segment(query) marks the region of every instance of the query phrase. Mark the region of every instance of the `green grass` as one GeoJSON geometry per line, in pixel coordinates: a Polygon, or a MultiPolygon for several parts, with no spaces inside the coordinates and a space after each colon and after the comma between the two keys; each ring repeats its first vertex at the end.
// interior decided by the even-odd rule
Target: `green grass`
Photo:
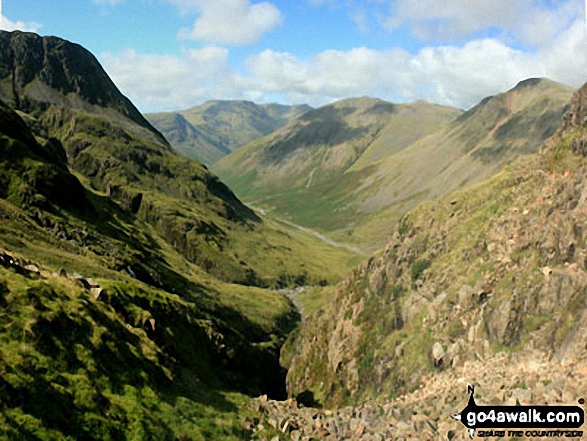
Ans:
{"type": "Polygon", "coordinates": [[[430,264],[431,263],[427,260],[417,260],[412,266],[410,272],[411,270],[411,277],[414,281],[420,278],[424,271],[429,268],[430,264]]]}
{"type": "Polygon", "coordinates": [[[336,289],[334,286],[329,286],[325,287],[312,287],[303,291],[302,293],[297,295],[297,298],[301,305],[305,315],[310,316],[333,300],[336,289]]]}
{"type": "Polygon", "coordinates": [[[136,211],[136,217],[153,228],[155,234],[169,243],[187,259],[215,277],[227,282],[272,287],[294,284],[303,276],[310,285],[325,280],[330,283],[338,281],[357,261],[355,253],[316,241],[309,235],[282,224],[261,221],[253,212],[241,204],[225,186],[198,164],[173,153],[154,142],[148,141],[134,133],[125,131],[100,117],[77,111],[69,111],[78,131],[72,136],[62,127],[53,122],[54,114],[58,109],[51,107],[41,119],[55,125],[52,135],[63,140],[65,149],[73,152],[72,168],[86,185],[99,194],[108,195],[132,215],[136,211]],[[133,201],[138,194],[143,196],[138,211],[133,208],[133,201]],[[81,143],[86,146],[81,152],[77,146],[81,143]],[[107,168],[103,164],[117,164],[107,168]],[[105,132],[111,136],[101,136],[105,132]]]}

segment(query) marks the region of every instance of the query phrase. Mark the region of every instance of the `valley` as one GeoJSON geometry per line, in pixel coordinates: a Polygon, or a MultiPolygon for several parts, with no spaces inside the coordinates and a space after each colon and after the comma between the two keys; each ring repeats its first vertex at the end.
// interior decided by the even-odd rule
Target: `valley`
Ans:
{"type": "Polygon", "coordinates": [[[420,101],[402,105],[366,97],[346,99],[317,108],[216,100],[182,111],[142,115],[88,50],[66,40],[26,32],[0,32],[0,432],[9,439],[54,440],[299,440],[468,439],[466,428],[449,416],[462,410],[468,401],[467,385],[474,385],[479,403],[496,405],[537,404],[575,405],[587,393],[587,302],[586,206],[587,202],[587,85],[577,91],[545,78],[532,78],[465,111],[420,101]]]}

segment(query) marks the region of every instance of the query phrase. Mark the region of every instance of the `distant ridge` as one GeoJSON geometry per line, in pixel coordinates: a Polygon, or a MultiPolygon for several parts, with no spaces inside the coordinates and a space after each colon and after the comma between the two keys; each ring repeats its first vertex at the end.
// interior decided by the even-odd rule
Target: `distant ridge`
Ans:
{"type": "Polygon", "coordinates": [[[263,104],[259,105],[249,101],[237,101],[215,100],[183,111],[147,114],[146,118],[165,135],[173,147],[191,157],[207,165],[211,165],[237,148],[268,134],[292,121],[312,108],[306,105],[287,106],[278,104],[263,104]]]}

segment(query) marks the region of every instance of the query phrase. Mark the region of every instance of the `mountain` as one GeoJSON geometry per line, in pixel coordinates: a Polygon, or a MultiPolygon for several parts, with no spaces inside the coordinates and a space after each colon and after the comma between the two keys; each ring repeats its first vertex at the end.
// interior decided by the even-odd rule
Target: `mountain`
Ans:
{"type": "Polygon", "coordinates": [[[92,55],[79,46],[53,37],[42,38],[33,34],[16,32],[0,34],[3,44],[3,56],[0,60],[0,93],[16,110],[26,113],[28,122],[43,137],[61,146],[67,158],[68,166],[94,190],[110,197],[132,214],[148,224],[172,246],[205,271],[225,281],[258,285],[282,285],[303,277],[316,282],[335,275],[323,262],[319,255],[324,251],[342,264],[335,272],[339,278],[353,254],[341,248],[334,248],[325,242],[318,243],[308,235],[300,235],[275,222],[264,222],[251,210],[240,202],[230,190],[203,166],[176,153],[165,140],[118,90],[92,55]],[[309,266],[305,255],[309,242],[317,245],[315,261],[309,266]],[[281,257],[284,249],[290,251],[288,258],[281,257]],[[267,261],[267,252],[275,258],[267,261]]]}
{"type": "Polygon", "coordinates": [[[169,246],[141,222],[108,198],[84,187],[55,153],[39,143],[22,118],[4,104],[0,104],[0,218],[0,309],[2,313],[0,385],[3,407],[0,411],[0,430],[8,439],[126,439],[138,436],[144,439],[173,439],[180,437],[240,439],[248,433],[240,428],[236,407],[246,399],[243,393],[256,394],[263,391],[278,397],[282,392],[284,375],[277,361],[280,343],[296,321],[296,312],[287,300],[275,292],[223,283],[206,275],[169,246]],[[199,415],[197,424],[182,412],[199,415]],[[259,377],[259,364],[270,370],[259,377]],[[217,417],[226,421],[221,427],[213,423],[217,417]]]}
{"type": "Polygon", "coordinates": [[[177,153],[116,88],[93,56],[82,47],[60,39],[19,32],[0,32],[0,257],[0,397],[0,430],[8,439],[249,439],[252,431],[241,426],[250,395],[284,396],[285,372],[279,364],[280,347],[300,317],[284,294],[271,288],[309,284],[323,284],[337,280],[358,257],[353,253],[277,222],[266,221],[246,206],[204,166],[177,153]]]}
{"type": "Polygon", "coordinates": [[[27,113],[35,113],[46,110],[50,105],[94,113],[111,123],[115,122],[147,139],[165,143],[163,136],[154,129],[128,99],[120,93],[94,56],[80,46],[55,37],[41,38],[33,34],[17,32],[13,33],[1,32],[0,37],[0,99],[27,113]]]}
{"type": "MultiPolygon", "coordinates": [[[[587,336],[584,331],[587,309],[586,235],[587,151],[585,138],[587,99],[587,85],[576,93],[557,133],[544,143],[540,153],[523,157],[496,175],[480,184],[422,204],[404,216],[392,229],[390,238],[382,251],[357,268],[323,307],[304,321],[301,329],[282,357],[288,364],[288,390],[291,395],[303,394],[329,406],[380,399],[389,399],[408,393],[399,403],[420,398],[421,405],[413,404],[410,411],[414,416],[427,406],[429,419],[437,424],[467,399],[449,388],[459,387],[465,395],[465,383],[479,379],[485,402],[502,403],[511,396],[511,387],[520,393],[512,398],[531,404],[543,399],[550,403],[569,400],[570,395],[547,395],[547,388],[562,367],[583,363],[587,336]],[[482,365],[507,369],[507,359],[511,361],[515,380],[504,390],[506,372],[501,383],[490,385],[490,373],[482,365]],[[421,401],[423,393],[437,404],[429,406],[421,401]],[[441,377],[450,382],[440,396],[441,377]],[[425,384],[432,388],[414,392],[425,384]]],[[[491,100],[464,115],[470,119],[485,108],[491,100]]],[[[488,127],[495,126],[494,120],[486,122],[488,127]]],[[[508,94],[497,99],[507,101],[508,94]]]]}
{"type": "Polygon", "coordinates": [[[202,105],[179,112],[155,113],[147,114],[146,118],[165,135],[173,147],[191,157],[207,165],[211,165],[234,150],[256,139],[266,135],[287,124],[312,108],[306,105],[286,106],[275,104],[268,104],[258,105],[248,101],[209,101],[202,105]]]}
{"type": "Polygon", "coordinates": [[[569,88],[545,79],[534,79],[523,82],[504,94],[487,98],[467,112],[421,103],[398,105],[367,99],[344,101],[309,112],[283,129],[243,147],[211,167],[243,200],[253,202],[271,214],[319,231],[340,242],[348,242],[368,250],[375,250],[385,243],[389,223],[397,220],[407,211],[422,202],[480,182],[494,174],[520,155],[536,152],[543,141],[554,133],[573,91],[569,88]]]}

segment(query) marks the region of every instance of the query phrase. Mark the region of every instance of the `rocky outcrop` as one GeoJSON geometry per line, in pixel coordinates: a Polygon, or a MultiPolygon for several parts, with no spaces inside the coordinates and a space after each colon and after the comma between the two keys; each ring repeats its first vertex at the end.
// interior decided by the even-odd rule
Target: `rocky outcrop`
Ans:
{"type": "Polygon", "coordinates": [[[587,123],[587,83],[575,93],[572,99],[570,108],[564,117],[563,130],[575,129],[584,127],[587,123]]]}
{"type": "Polygon", "coordinates": [[[587,136],[584,134],[582,129],[587,125],[587,84],[576,92],[571,103],[571,106],[564,119],[564,128],[565,132],[571,132],[578,129],[580,130],[580,134],[574,136],[571,146],[573,152],[578,155],[587,156],[587,136]]]}
{"type": "MultiPolygon", "coordinates": [[[[336,410],[326,410],[304,407],[292,399],[282,402],[269,400],[265,397],[258,398],[254,404],[258,417],[244,421],[245,427],[253,431],[255,440],[270,439],[305,441],[314,440],[354,440],[373,441],[396,440],[468,440],[468,434],[464,426],[451,418],[452,414],[460,413],[468,403],[467,385],[475,386],[477,405],[577,405],[579,399],[587,396],[587,361],[584,354],[572,362],[562,364],[541,351],[531,351],[523,354],[507,354],[503,352],[480,361],[468,361],[458,368],[440,373],[435,373],[422,378],[416,391],[401,396],[394,400],[386,399],[373,400],[361,405],[344,407],[336,410]],[[281,437],[267,437],[267,428],[272,428],[282,433],[281,437]]],[[[496,439],[492,437],[478,436],[479,439],[496,439]]]]}

